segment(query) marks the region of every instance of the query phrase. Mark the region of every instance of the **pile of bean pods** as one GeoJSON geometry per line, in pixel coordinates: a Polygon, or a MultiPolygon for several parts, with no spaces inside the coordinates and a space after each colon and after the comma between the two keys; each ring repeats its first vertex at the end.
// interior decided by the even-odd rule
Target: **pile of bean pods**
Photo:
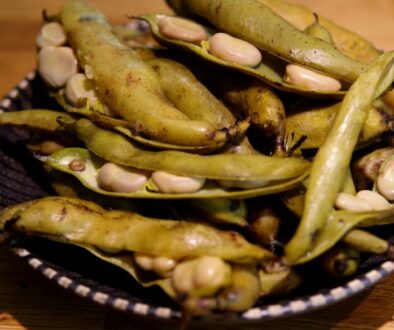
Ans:
{"type": "Polygon", "coordinates": [[[29,235],[80,246],[104,261],[122,268],[144,287],[159,286],[188,314],[195,315],[224,311],[242,312],[253,306],[261,297],[287,295],[301,286],[310,265],[324,278],[345,279],[357,274],[360,261],[372,254],[394,259],[394,249],[386,239],[376,234],[376,228],[394,222],[394,149],[392,141],[394,52],[382,53],[366,40],[305,8],[279,0],[168,0],[176,15],[155,14],[133,17],[130,26],[112,26],[101,12],[91,4],[76,0],[66,4],[56,16],[46,16],[37,38],[37,70],[50,95],[58,102],[59,109],[28,109],[0,114],[0,125],[25,126],[31,133],[26,145],[43,164],[51,184],[58,195],[11,206],[0,212],[0,234],[6,238],[29,235]]]}

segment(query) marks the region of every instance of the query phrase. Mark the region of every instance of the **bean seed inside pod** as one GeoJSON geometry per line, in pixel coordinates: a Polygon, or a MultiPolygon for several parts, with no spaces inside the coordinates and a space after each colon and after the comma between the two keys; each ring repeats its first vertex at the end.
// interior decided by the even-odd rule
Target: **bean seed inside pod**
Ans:
{"type": "Polygon", "coordinates": [[[339,91],[342,87],[340,82],[336,79],[316,72],[295,64],[290,64],[286,66],[286,73],[284,79],[284,81],[290,84],[301,87],[311,90],[330,92],[339,91]]]}
{"type": "Polygon", "coordinates": [[[356,196],[346,193],[339,193],[335,202],[335,207],[338,209],[356,211],[372,211],[373,207],[370,202],[366,200],[356,196]]]}
{"type": "Polygon", "coordinates": [[[197,43],[207,39],[208,35],[205,29],[200,25],[193,22],[189,20],[177,17],[166,16],[160,19],[158,26],[161,33],[165,36],[169,38],[180,40],[188,42],[197,43]]]}
{"type": "Polygon", "coordinates": [[[152,174],[152,180],[161,192],[168,193],[191,193],[200,190],[205,183],[205,179],[180,176],[171,174],[163,171],[157,171],[152,174]]]}
{"type": "Polygon", "coordinates": [[[98,182],[101,188],[109,191],[129,193],[137,191],[142,188],[147,181],[148,180],[148,176],[147,172],[135,169],[125,168],[113,163],[105,163],[100,169],[98,173],[98,182]]]}
{"type": "Polygon", "coordinates": [[[358,197],[365,200],[370,203],[373,207],[374,210],[383,210],[388,209],[390,208],[390,204],[384,197],[377,193],[373,191],[369,190],[362,190],[357,193],[357,197],[358,197]]]}
{"type": "Polygon", "coordinates": [[[254,67],[258,65],[262,60],[262,56],[259,50],[253,45],[243,40],[236,38],[224,33],[217,33],[210,38],[209,43],[209,52],[216,57],[228,62],[245,65],[246,66],[254,67]]]}
{"type": "Polygon", "coordinates": [[[71,76],[66,85],[65,92],[66,96],[68,100],[72,105],[77,106],[85,100],[88,100],[89,104],[94,104],[97,100],[97,98],[92,83],[87,79],[85,75],[81,73],[78,73],[72,76],[71,76]]]}
{"type": "Polygon", "coordinates": [[[66,85],[69,78],[73,75],[77,73],[78,63],[72,49],[67,47],[44,46],[40,51],[38,55],[38,71],[45,82],[52,87],[56,88],[60,88],[66,85]]]}
{"type": "Polygon", "coordinates": [[[37,37],[36,42],[37,46],[40,48],[47,46],[61,46],[65,44],[66,42],[66,36],[62,26],[57,22],[49,22],[51,23],[44,24],[41,28],[40,32],[37,37]]]}

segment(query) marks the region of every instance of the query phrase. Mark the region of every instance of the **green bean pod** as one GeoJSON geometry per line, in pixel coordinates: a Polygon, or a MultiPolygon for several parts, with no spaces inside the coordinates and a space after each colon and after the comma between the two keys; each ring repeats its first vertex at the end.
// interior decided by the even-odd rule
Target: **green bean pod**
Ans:
{"type": "Polygon", "coordinates": [[[45,109],[31,109],[27,110],[23,110],[19,111],[7,112],[0,113],[0,125],[24,126],[29,128],[33,130],[37,130],[52,133],[57,133],[61,128],[57,120],[59,117],[63,117],[66,120],[70,120],[75,119],[75,117],[63,112],[45,109]]]}
{"type": "Polygon", "coordinates": [[[330,92],[320,91],[316,91],[293,85],[285,82],[283,78],[285,69],[286,62],[281,60],[276,57],[269,54],[264,54],[263,60],[260,64],[253,68],[240,64],[228,62],[210,54],[206,42],[199,45],[192,43],[174,39],[171,39],[161,34],[158,25],[159,21],[165,16],[161,14],[154,14],[150,15],[138,16],[136,18],[143,20],[149,23],[153,35],[158,42],[163,45],[174,48],[178,48],[194,54],[202,59],[226,69],[235,70],[263,81],[274,88],[306,96],[342,98],[345,95],[343,91],[330,92]]]}
{"type": "MultiPolygon", "coordinates": [[[[193,146],[174,144],[150,139],[140,135],[132,128],[127,120],[110,116],[102,111],[103,107],[99,100],[94,106],[90,105],[84,105],[77,107],[69,104],[64,94],[64,90],[59,90],[51,94],[66,112],[83,116],[100,125],[112,129],[145,146],[157,149],[178,150],[187,152],[202,153],[209,153],[223,147],[226,142],[222,141],[201,146],[193,146]]],[[[240,121],[228,127],[229,135],[233,136],[236,141],[239,136],[243,136],[249,125],[246,121],[240,121]]]]}
{"type": "MultiPolygon", "coordinates": [[[[289,133],[294,133],[296,137],[306,136],[306,140],[301,145],[301,149],[313,149],[322,146],[332,126],[336,115],[341,106],[340,102],[335,104],[303,107],[298,108],[297,105],[290,106],[287,113],[286,124],[286,131],[289,133]]],[[[358,140],[358,147],[364,146],[376,140],[384,134],[392,131],[392,125],[393,117],[376,107],[371,105],[368,109],[367,117],[360,133],[358,140]]]]}
{"type": "Polygon", "coordinates": [[[284,143],[286,132],[286,113],[282,102],[278,96],[268,87],[261,83],[254,83],[248,86],[232,89],[223,93],[222,96],[224,100],[238,109],[250,118],[250,123],[259,128],[264,135],[274,139],[275,143],[275,154],[284,154],[284,143]]]}
{"type": "Polygon", "coordinates": [[[271,253],[260,247],[249,243],[239,233],[217,230],[210,226],[187,222],[148,218],[135,213],[123,211],[107,211],[96,204],[83,200],[60,197],[48,197],[38,200],[20,204],[7,208],[0,213],[0,232],[12,232],[44,237],[75,244],[84,244],[92,246],[104,251],[123,252],[138,252],[177,259],[189,258],[205,255],[217,256],[223,259],[239,263],[255,263],[274,258],[271,253]]]}
{"type": "MultiPolygon", "coordinates": [[[[36,156],[41,160],[52,167],[62,172],[70,174],[80,181],[85,187],[92,191],[102,195],[115,197],[134,198],[167,199],[190,199],[213,198],[247,198],[280,192],[290,189],[299,184],[307,174],[276,181],[275,180],[265,186],[258,188],[243,190],[229,190],[221,187],[213,181],[208,181],[199,191],[191,193],[161,193],[150,179],[142,188],[137,191],[128,193],[122,192],[114,192],[102,189],[99,184],[97,177],[99,168],[107,162],[84,149],[80,148],[64,148],[58,152],[46,157],[36,156]],[[73,161],[83,165],[83,170],[73,170],[71,165],[73,161]]],[[[241,222],[239,215],[234,215],[227,214],[225,218],[229,221],[241,222]]],[[[179,162],[179,156],[175,158],[179,162]]],[[[192,175],[182,174],[184,175],[195,177],[192,175]]],[[[195,171],[192,173],[200,173],[195,171]]],[[[223,213],[221,217],[223,221],[223,213]]]]}
{"type": "Polygon", "coordinates": [[[220,129],[203,120],[192,120],[176,108],[166,99],[159,80],[153,69],[137,57],[133,50],[125,45],[113,34],[111,26],[107,23],[104,16],[93,6],[80,1],[74,1],[65,5],[60,14],[60,19],[69,41],[76,53],[80,65],[84,70],[88,78],[93,82],[96,91],[101,100],[113,111],[128,121],[133,131],[148,138],[166,143],[190,146],[207,146],[220,143],[225,143],[229,137],[225,128],[220,129]]]}
{"type": "Polygon", "coordinates": [[[291,264],[295,263],[309,252],[316,238],[324,227],[344,177],[349,166],[353,151],[367,116],[367,109],[391,84],[394,78],[393,65],[394,53],[390,52],[383,55],[371,65],[365,73],[361,75],[353,85],[344,99],[325,142],[316,155],[313,163],[306,195],[303,216],[295,234],[289,243],[285,246],[286,257],[291,264]]]}
{"type": "Polygon", "coordinates": [[[104,159],[118,164],[142,169],[166,171],[178,175],[213,179],[234,180],[249,180],[266,179],[272,182],[285,180],[305,175],[309,168],[309,162],[299,158],[283,158],[260,155],[227,154],[203,155],[191,154],[178,151],[168,151],[150,152],[132,143],[121,135],[102,129],[85,119],[80,119],[68,128],[82,141],[91,152],[104,159]]]}
{"type": "Polygon", "coordinates": [[[348,245],[354,249],[361,252],[377,254],[380,255],[384,255],[391,260],[394,260],[394,246],[387,241],[376,236],[368,232],[363,230],[358,229],[351,231],[344,236],[343,241],[348,245]]]}
{"type": "MultiPolygon", "coordinates": [[[[355,60],[368,64],[377,58],[383,52],[379,50],[370,42],[354,32],[347,29],[337,24],[324,16],[319,15],[319,24],[329,32],[333,39],[333,43],[337,49],[355,60]]],[[[282,0],[258,0],[262,3],[269,7],[277,14],[300,30],[304,30],[315,21],[315,13],[308,8],[301,5],[282,0]]]]}
{"type": "Polygon", "coordinates": [[[177,13],[185,15],[196,15],[206,19],[219,30],[249,42],[260,48],[284,59],[341,79],[354,82],[360,74],[366,70],[366,66],[361,63],[351,59],[339,51],[331,44],[303,33],[287,22],[258,0],[245,0],[241,2],[236,0],[168,0],[169,4],[177,13]]]}

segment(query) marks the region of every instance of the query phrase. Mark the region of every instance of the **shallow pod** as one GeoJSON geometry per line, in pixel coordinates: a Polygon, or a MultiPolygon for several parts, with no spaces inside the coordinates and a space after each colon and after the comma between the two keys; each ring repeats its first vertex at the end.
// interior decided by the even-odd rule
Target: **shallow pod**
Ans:
{"type": "Polygon", "coordinates": [[[157,188],[150,179],[142,188],[137,191],[129,193],[112,192],[100,188],[97,177],[99,168],[107,162],[85,149],[79,148],[66,148],[47,157],[39,158],[56,169],[74,176],[86,187],[91,190],[103,195],[132,198],[169,199],[215,198],[248,198],[263,195],[271,194],[289,190],[301,183],[308,173],[303,173],[291,178],[279,180],[274,180],[263,187],[254,189],[242,190],[227,190],[219,186],[212,181],[208,181],[199,191],[192,193],[181,193],[175,194],[158,192],[157,188]],[[83,164],[83,166],[73,169],[73,164],[78,164],[83,164]]]}
{"type": "Polygon", "coordinates": [[[278,89],[307,96],[315,96],[341,98],[345,95],[345,91],[327,92],[316,91],[292,85],[285,82],[283,78],[284,77],[286,62],[274,56],[267,53],[263,53],[262,62],[255,67],[250,67],[245,65],[233,63],[223,60],[209,53],[207,44],[209,43],[205,40],[200,44],[169,38],[163,35],[160,31],[159,26],[159,22],[168,16],[161,14],[154,14],[135,17],[149,23],[153,35],[158,42],[166,46],[179,48],[192,53],[207,61],[229,69],[239,71],[251,76],[253,76],[278,89]]]}

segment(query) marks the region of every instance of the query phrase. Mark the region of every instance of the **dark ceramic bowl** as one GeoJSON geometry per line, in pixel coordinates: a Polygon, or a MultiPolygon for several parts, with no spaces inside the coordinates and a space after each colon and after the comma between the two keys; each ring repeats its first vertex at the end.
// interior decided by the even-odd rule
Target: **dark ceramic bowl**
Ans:
{"type": "MultiPolygon", "coordinates": [[[[82,297],[118,310],[160,318],[180,318],[180,311],[160,290],[141,288],[126,272],[101,261],[79,248],[35,239],[10,242],[10,248],[30,265],[50,280],[82,297]]],[[[240,320],[265,320],[294,315],[324,307],[350,297],[369,288],[394,271],[394,263],[379,257],[374,257],[364,261],[357,276],[348,281],[339,284],[315,279],[285,300],[273,299],[261,301],[253,308],[242,313],[232,315],[240,320]]],[[[21,129],[0,127],[0,209],[8,205],[42,197],[53,193],[38,162],[25,150],[23,142],[29,134],[21,129]]],[[[45,88],[35,73],[31,73],[14,88],[0,103],[0,112],[32,108],[56,108],[57,106],[48,96],[45,88]]],[[[386,228],[393,234],[393,226],[386,228]]]]}

